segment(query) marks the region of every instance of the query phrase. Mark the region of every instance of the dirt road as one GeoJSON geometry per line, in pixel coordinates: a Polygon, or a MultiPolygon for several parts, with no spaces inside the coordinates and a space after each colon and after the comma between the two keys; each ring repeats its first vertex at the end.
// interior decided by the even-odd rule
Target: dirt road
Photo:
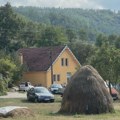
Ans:
{"type": "Polygon", "coordinates": [[[8,92],[7,95],[1,96],[0,97],[1,98],[26,98],[26,93],[14,92],[8,92]]]}

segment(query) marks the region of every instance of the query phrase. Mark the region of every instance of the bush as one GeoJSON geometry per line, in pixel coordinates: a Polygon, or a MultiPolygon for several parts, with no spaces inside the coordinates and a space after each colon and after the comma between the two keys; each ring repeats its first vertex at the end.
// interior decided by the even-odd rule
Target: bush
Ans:
{"type": "Polygon", "coordinates": [[[4,81],[2,80],[0,80],[0,96],[3,95],[8,94],[6,93],[7,91],[6,86],[4,81]]]}

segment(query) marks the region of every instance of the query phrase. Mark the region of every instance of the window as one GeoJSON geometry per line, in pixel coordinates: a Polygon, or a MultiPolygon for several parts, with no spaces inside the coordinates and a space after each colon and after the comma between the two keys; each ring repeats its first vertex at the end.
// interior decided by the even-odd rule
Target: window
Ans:
{"type": "Polygon", "coordinates": [[[54,74],[53,76],[54,82],[59,81],[60,81],[60,75],[58,74],[54,74]]]}
{"type": "Polygon", "coordinates": [[[60,81],[60,75],[58,73],[57,77],[57,81],[60,81]]]}
{"type": "Polygon", "coordinates": [[[68,66],[68,58],[66,58],[65,61],[65,65],[68,66]]]}
{"type": "Polygon", "coordinates": [[[61,58],[61,66],[68,66],[68,58],[61,58]]]}
{"type": "Polygon", "coordinates": [[[66,76],[67,78],[67,82],[69,82],[71,77],[71,72],[67,72],[66,76]]]}
{"type": "Polygon", "coordinates": [[[55,83],[56,79],[56,75],[53,75],[53,80],[55,83]]]}
{"type": "Polygon", "coordinates": [[[64,58],[62,58],[61,61],[61,65],[64,66],[64,58]]]}

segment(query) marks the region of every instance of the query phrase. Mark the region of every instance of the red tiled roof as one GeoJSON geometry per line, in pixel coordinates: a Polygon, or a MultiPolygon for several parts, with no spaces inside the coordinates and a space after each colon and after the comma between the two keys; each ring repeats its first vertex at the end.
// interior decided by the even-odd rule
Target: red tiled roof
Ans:
{"type": "Polygon", "coordinates": [[[19,49],[19,51],[17,52],[22,53],[23,57],[23,62],[26,64],[29,71],[45,71],[49,69],[47,68],[49,68],[51,64],[51,60],[50,53],[52,53],[52,63],[53,63],[65,47],[66,46],[57,46],[53,47],[49,47],[33,48],[27,48],[19,49]]]}

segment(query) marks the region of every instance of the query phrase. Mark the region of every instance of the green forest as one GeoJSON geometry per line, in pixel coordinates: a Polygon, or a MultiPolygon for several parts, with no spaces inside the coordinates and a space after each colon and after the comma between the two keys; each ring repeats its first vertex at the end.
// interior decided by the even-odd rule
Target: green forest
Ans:
{"type": "Polygon", "coordinates": [[[34,22],[44,23],[45,24],[50,25],[61,26],[65,28],[66,29],[72,29],[79,37],[79,32],[82,31],[84,31],[87,35],[89,41],[95,41],[96,39],[96,35],[101,34],[99,33],[110,35],[110,34],[114,34],[119,35],[120,27],[120,13],[119,11],[117,12],[109,10],[97,10],[89,9],[71,8],[63,8],[65,9],[59,8],[47,8],[29,7],[21,7],[17,8],[14,8],[15,11],[25,16],[34,22]]]}
{"type": "Polygon", "coordinates": [[[4,94],[7,89],[8,85],[13,84],[17,81],[21,80],[22,74],[25,70],[25,66],[21,66],[19,62],[18,57],[17,51],[21,48],[39,47],[48,46],[53,46],[68,45],[79,61],[81,65],[89,64],[96,68],[100,74],[105,80],[109,80],[112,82],[116,83],[120,82],[120,36],[119,32],[120,26],[120,13],[118,12],[116,13],[109,10],[94,10],[72,9],[50,8],[23,7],[17,8],[13,7],[8,3],[5,5],[0,7],[0,66],[0,95],[4,94]]]}

